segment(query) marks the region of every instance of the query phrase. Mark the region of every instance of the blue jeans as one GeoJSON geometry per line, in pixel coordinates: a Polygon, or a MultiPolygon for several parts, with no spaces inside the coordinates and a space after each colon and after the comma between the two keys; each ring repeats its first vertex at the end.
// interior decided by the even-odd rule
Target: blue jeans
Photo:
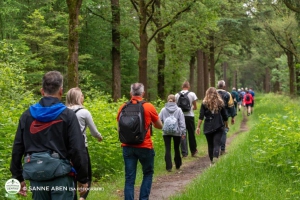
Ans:
{"type": "Polygon", "coordinates": [[[123,147],[123,155],[125,166],[125,178],[124,199],[127,200],[134,200],[134,188],[136,176],[137,164],[138,160],[141,163],[142,167],[143,175],[143,179],[142,184],[140,188],[140,194],[139,199],[142,200],[148,200],[149,198],[150,193],[152,184],[152,180],[154,171],[154,158],[155,154],[154,149],[139,148],[127,147],[123,147]]]}
{"type": "Polygon", "coordinates": [[[226,128],[225,127],[221,138],[221,142],[220,147],[221,145],[221,151],[225,151],[226,143],[228,129],[226,128]]]}

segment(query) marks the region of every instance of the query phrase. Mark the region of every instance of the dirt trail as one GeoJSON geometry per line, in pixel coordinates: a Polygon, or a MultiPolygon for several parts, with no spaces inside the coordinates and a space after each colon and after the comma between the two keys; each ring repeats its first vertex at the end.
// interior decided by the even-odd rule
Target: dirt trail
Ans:
{"type": "MultiPolygon", "coordinates": [[[[202,157],[197,157],[193,160],[188,162],[183,162],[181,169],[175,172],[165,175],[156,177],[152,185],[150,197],[151,200],[165,200],[184,189],[187,184],[188,184],[204,170],[210,166],[210,161],[208,155],[202,157]]],[[[231,137],[227,138],[226,145],[230,145],[231,141],[240,133],[248,130],[246,125],[247,119],[247,115],[246,117],[244,113],[242,122],[240,126],[240,130],[232,135],[231,137]]],[[[135,199],[138,199],[139,195],[139,189],[140,188],[136,187],[135,192],[135,199]]]]}

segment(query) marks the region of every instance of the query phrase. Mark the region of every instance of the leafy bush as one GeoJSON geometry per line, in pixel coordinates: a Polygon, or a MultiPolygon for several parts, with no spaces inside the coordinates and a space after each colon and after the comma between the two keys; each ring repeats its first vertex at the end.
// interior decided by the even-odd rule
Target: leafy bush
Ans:
{"type": "Polygon", "coordinates": [[[270,110],[274,109],[273,110],[274,115],[262,115],[259,117],[260,123],[255,126],[253,132],[253,144],[252,149],[254,153],[253,156],[257,162],[263,163],[267,166],[281,170],[285,175],[293,179],[300,184],[299,178],[300,174],[300,153],[299,155],[300,147],[300,119],[298,113],[300,112],[299,107],[296,102],[291,102],[290,100],[279,97],[275,100],[276,102],[273,101],[271,105],[269,101],[261,102],[267,105],[263,106],[270,110]]]}

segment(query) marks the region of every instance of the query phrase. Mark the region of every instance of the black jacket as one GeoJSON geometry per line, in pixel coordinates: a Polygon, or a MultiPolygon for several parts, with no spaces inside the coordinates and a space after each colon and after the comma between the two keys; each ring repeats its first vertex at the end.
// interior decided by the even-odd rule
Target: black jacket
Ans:
{"type": "Polygon", "coordinates": [[[225,108],[223,106],[221,110],[216,113],[213,113],[202,103],[200,110],[199,120],[204,120],[204,134],[208,134],[216,131],[217,129],[225,127],[224,126],[224,121],[226,121],[228,120],[228,116],[225,108]]]}
{"type": "Polygon", "coordinates": [[[36,104],[24,112],[20,118],[13,146],[12,157],[10,169],[13,177],[17,179],[21,182],[24,180],[22,176],[22,157],[28,153],[48,151],[49,150],[57,152],[61,158],[70,159],[77,173],[77,180],[82,183],[86,183],[88,180],[88,157],[84,142],[84,139],[80,129],[79,123],[74,111],[67,108],[56,98],[50,97],[43,97],[38,104],[36,104]],[[37,118],[35,119],[32,115],[33,115],[37,118]]]}

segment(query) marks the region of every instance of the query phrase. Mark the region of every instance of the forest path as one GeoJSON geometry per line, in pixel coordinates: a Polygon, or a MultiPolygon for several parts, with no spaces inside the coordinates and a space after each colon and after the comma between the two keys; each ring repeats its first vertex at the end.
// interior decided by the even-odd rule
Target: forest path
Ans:
{"type": "MultiPolygon", "coordinates": [[[[157,200],[166,200],[171,196],[182,191],[186,186],[188,184],[199,175],[208,167],[210,166],[210,161],[208,155],[201,157],[197,157],[193,160],[188,162],[184,162],[181,168],[174,173],[171,173],[164,175],[156,177],[153,182],[151,190],[150,199],[157,200]]],[[[230,144],[234,139],[237,135],[248,130],[246,123],[247,123],[247,115],[243,114],[243,118],[240,127],[239,131],[236,132],[231,136],[227,138],[226,145],[230,145],[230,144]]],[[[136,187],[135,192],[135,199],[138,199],[139,195],[139,187],[136,187]]],[[[244,113],[242,110],[241,113],[244,113]]]]}

